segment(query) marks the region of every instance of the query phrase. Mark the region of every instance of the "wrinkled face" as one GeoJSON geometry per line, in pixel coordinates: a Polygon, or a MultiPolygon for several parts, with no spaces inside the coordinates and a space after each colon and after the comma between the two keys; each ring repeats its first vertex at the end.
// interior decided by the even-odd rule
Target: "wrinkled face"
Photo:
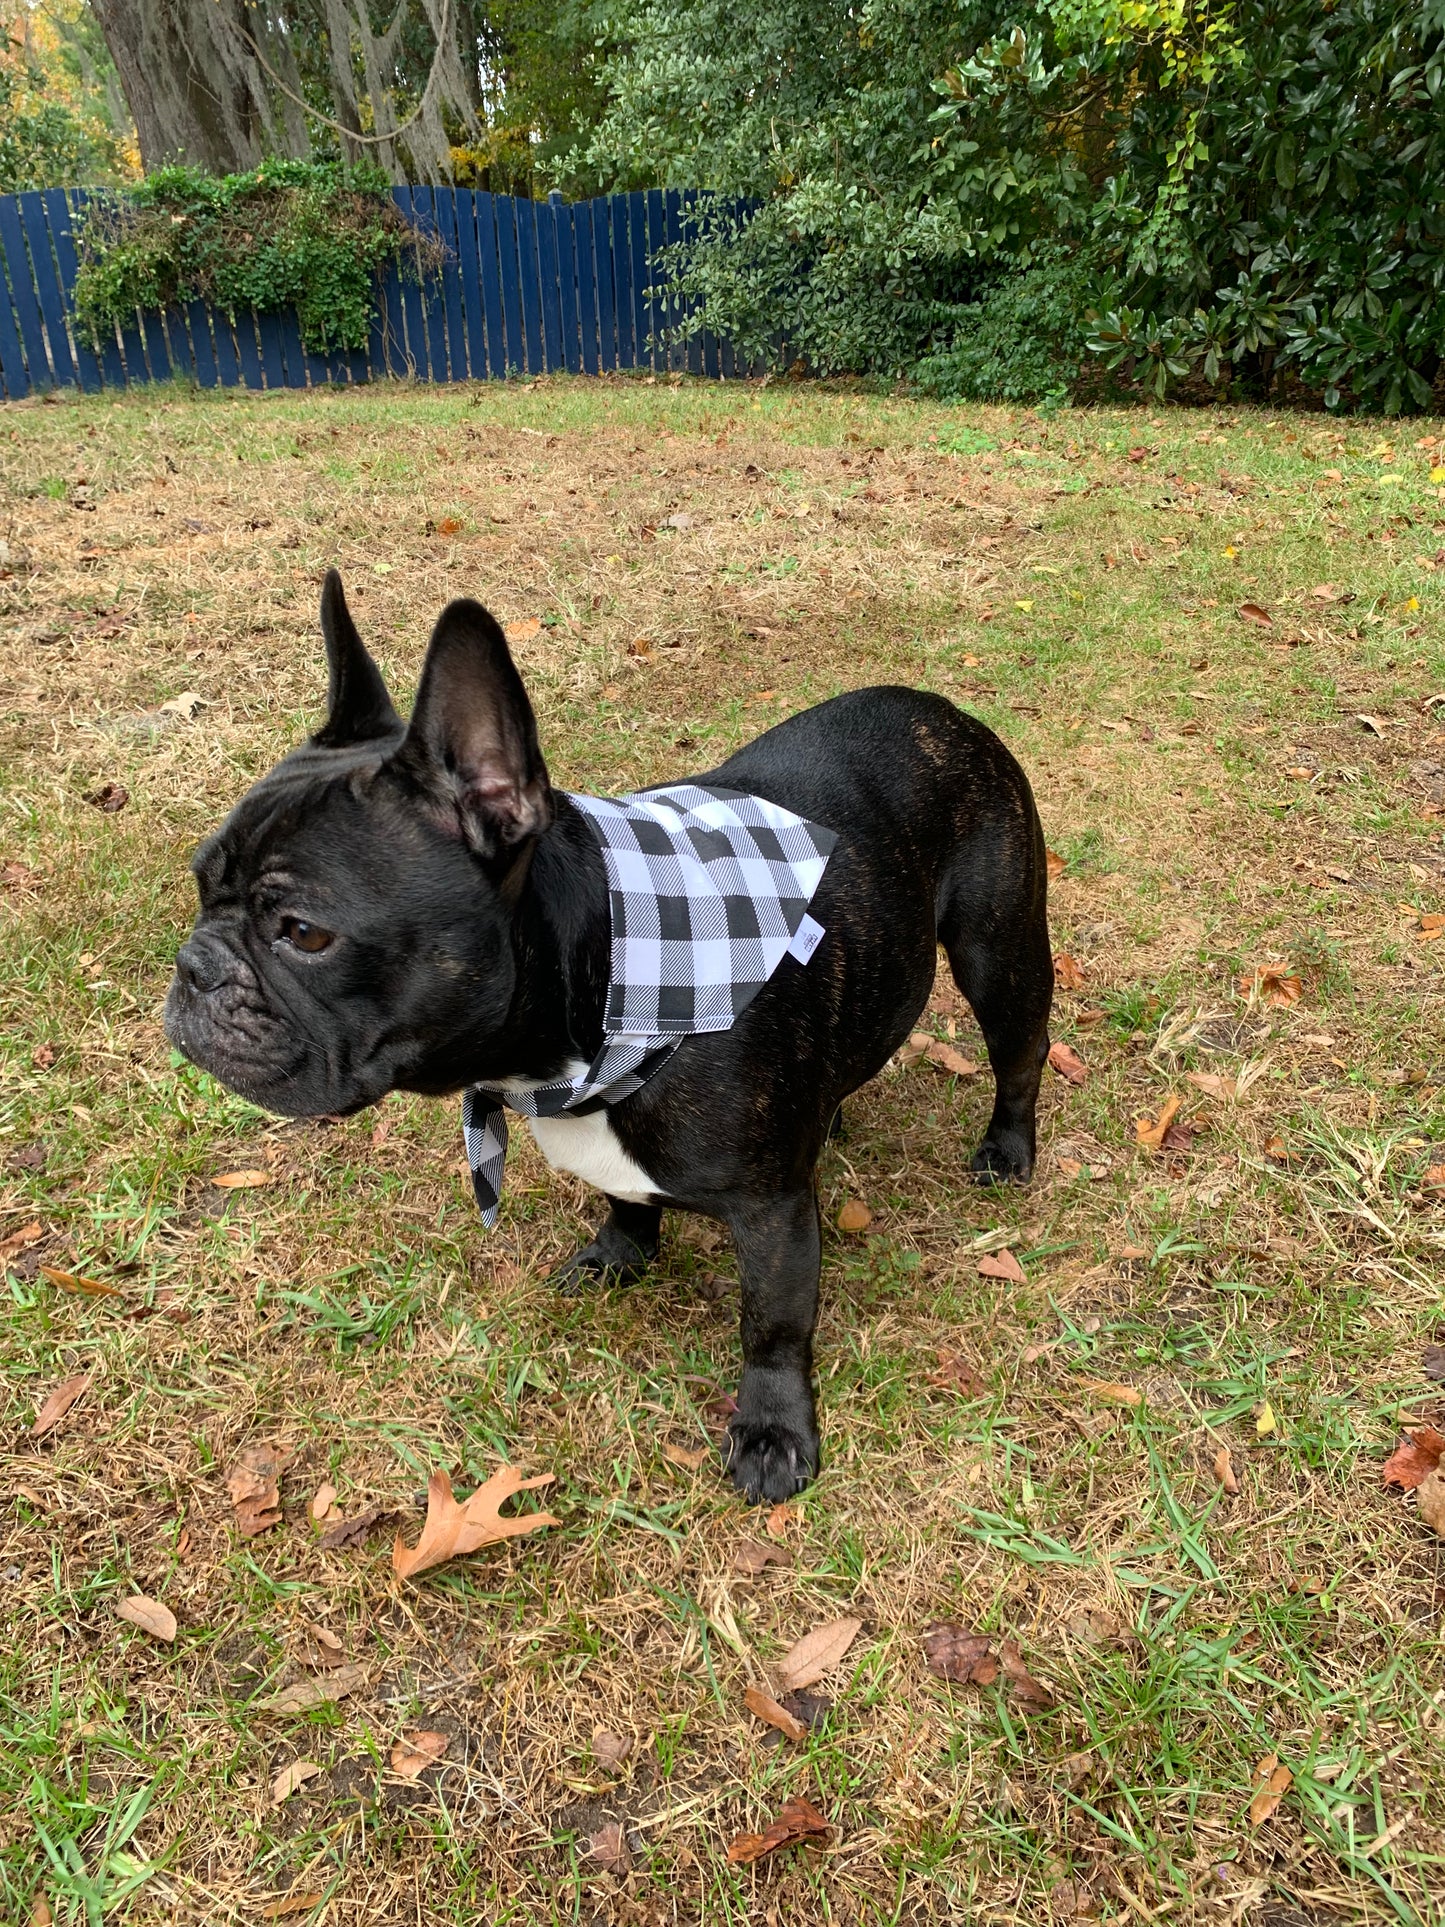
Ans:
{"type": "Polygon", "coordinates": [[[455,1042],[463,1034],[482,1042],[504,1024],[513,992],[514,969],[506,919],[494,893],[460,841],[438,832],[380,767],[378,755],[307,746],[286,759],[243,798],[225,824],[199,848],[193,863],[201,905],[193,933],[179,953],[165,1012],[166,1035],[186,1056],[243,1096],[283,1116],[354,1111],[398,1087],[438,1092],[459,1088],[455,1042]]]}
{"type": "Polygon", "coordinates": [[[329,717],[324,727],[251,789],[193,860],[201,911],[181,951],[165,1008],[166,1035],[188,1058],[251,1101],[289,1117],[354,1111],[399,1087],[440,1095],[498,1069],[517,980],[512,930],[516,883],[525,877],[531,844],[551,820],[551,796],[530,706],[497,623],[474,602],[449,604],[433,633],[411,722],[403,726],[351,620],[334,570],[323,591],[322,622],[330,667],[329,717]]]}

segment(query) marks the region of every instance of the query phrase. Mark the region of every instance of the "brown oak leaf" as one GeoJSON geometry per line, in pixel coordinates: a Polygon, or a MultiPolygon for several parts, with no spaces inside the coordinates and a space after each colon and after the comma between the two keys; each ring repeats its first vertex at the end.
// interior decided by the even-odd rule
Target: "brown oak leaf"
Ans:
{"type": "Polygon", "coordinates": [[[437,1469],[429,1480],[427,1514],[417,1546],[408,1548],[399,1534],[394,1544],[392,1559],[395,1576],[403,1579],[489,1544],[562,1523],[549,1513],[535,1512],[512,1517],[501,1516],[500,1505],[519,1491],[539,1488],[551,1483],[554,1475],[548,1473],[525,1479],[515,1469],[503,1466],[464,1502],[456,1501],[448,1474],[437,1469]]]}
{"type": "Polygon", "coordinates": [[[794,1796],[785,1802],[776,1820],[761,1834],[742,1833],[732,1841],[726,1851],[729,1864],[750,1865],[780,1849],[805,1843],[828,1845],[834,1836],[832,1826],[817,1808],[803,1796],[794,1796]]]}

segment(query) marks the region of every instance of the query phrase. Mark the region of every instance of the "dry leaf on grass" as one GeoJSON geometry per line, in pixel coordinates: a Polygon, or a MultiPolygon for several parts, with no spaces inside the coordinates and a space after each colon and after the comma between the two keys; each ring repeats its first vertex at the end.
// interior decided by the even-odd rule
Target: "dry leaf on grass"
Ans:
{"type": "Polygon", "coordinates": [[[321,1484],[313,1496],[309,1507],[312,1518],[319,1523],[325,1519],[334,1505],[338,1495],[336,1486],[327,1480],[321,1484]]]}
{"type": "Polygon", "coordinates": [[[594,1729],[591,1742],[593,1757],[603,1770],[611,1772],[620,1767],[630,1755],[633,1749],[633,1740],[629,1737],[620,1735],[600,1725],[594,1729]]]}
{"type": "Polygon", "coordinates": [[[1213,1462],[1214,1476],[1227,1494],[1238,1495],[1241,1489],[1238,1478],[1233,1468],[1231,1450],[1226,1446],[1221,1446],[1215,1455],[1213,1462]]]}
{"type": "Polygon", "coordinates": [[[1260,1402],[1255,1409],[1255,1424],[1257,1437],[1264,1438],[1277,1432],[1277,1420],[1269,1400],[1260,1402]]]}
{"type": "Polygon", "coordinates": [[[333,1632],[318,1623],[311,1623],[305,1629],[301,1652],[304,1662],[318,1670],[331,1671],[340,1669],[347,1663],[343,1643],[333,1632]]]}
{"type": "Polygon", "coordinates": [[[1136,1141],[1142,1146],[1157,1151],[1162,1149],[1167,1135],[1182,1102],[1182,1097],[1172,1093],[1163,1103],[1156,1118],[1141,1114],[1135,1121],[1136,1141]]]}
{"type": "Polygon", "coordinates": [[[1254,971],[1242,973],[1237,980],[1237,986],[1241,995],[1250,1001],[1258,1001],[1275,1008],[1289,1008],[1299,1003],[1303,993],[1302,981],[1298,976],[1285,974],[1281,969],[1268,966],[1259,966],[1254,971]]]}
{"type": "Polygon", "coordinates": [[[1052,880],[1062,874],[1067,868],[1067,859],[1052,850],[1047,850],[1046,855],[1046,865],[1048,878],[1052,880]]]}
{"type": "Polygon", "coordinates": [[[756,1688],[749,1687],[744,1694],[744,1702],[750,1712],[780,1732],[792,1742],[798,1743],[806,1739],[809,1729],[791,1713],[768,1694],[756,1688]]]}
{"type": "Polygon", "coordinates": [[[1417,1509],[1419,1517],[1438,1534],[1445,1538],[1445,1471],[1438,1465],[1421,1482],[1417,1489],[1417,1509]]]}
{"type": "Polygon", "coordinates": [[[108,1282],[81,1274],[72,1273],[42,1263],[38,1268],[41,1275],[59,1288],[79,1295],[103,1297],[122,1296],[120,1288],[108,1282]]]}
{"type": "Polygon", "coordinates": [[[252,1168],[231,1171],[215,1175],[210,1182],[215,1187],[228,1190],[260,1188],[268,1186],[276,1181],[276,1173],[265,1169],[252,1168]]]}
{"type": "Polygon", "coordinates": [[[784,1691],[792,1691],[815,1683],[844,1657],[862,1627],[862,1621],[854,1617],[842,1617],[815,1629],[796,1642],[784,1655],[772,1670],[784,1691]]]}
{"type": "Polygon", "coordinates": [[[160,1601],[143,1595],[133,1595],[118,1602],[115,1607],[116,1616],[165,1643],[171,1643],[176,1638],[178,1627],[174,1613],[160,1601]]]}
{"type": "Polygon", "coordinates": [[[235,1513],[237,1527],[242,1537],[252,1537],[275,1526],[280,1521],[279,1480],[291,1456],[275,1445],[263,1443],[243,1449],[227,1475],[226,1482],[235,1513]]]}
{"type": "Polygon", "coordinates": [[[281,1805],[302,1785],[323,1773],[324,1769],[321,1764],[310,1760],[299,1759],[292,1762],[277,1774],[271,1785],[271,1799],[273,1805],[281,1805]]]}
{"type": "Polygon", "coordinates": [[[1084,969],[1072,955],[1065,950],[1055,954],[1053,960],[1054,979],[1057,986],[1069,990],[1078,990],[1083,988],[1086,980],[1084,969]]]}
{"type": "Polygon", "coordinates": [[[697,1470],[714,1456],[714,1447],[708,1444],[691,1447],[685,1447],[670,1441],[663,1445],[663,1456],[669,1462],[684,1469],[697,1470]]]}
{"type": "Polygon", "coordinates": [[[805,1843],[826,1845],[831,1841],[833,1830],[829,1822],[812,1803],[802,1796],[794,1796],[785,1802],[776,1820],[761,1834],[740,1834],[729,1844],[726,1857],[731,1865],[750,1865],[780,1849],[805,1843]]]}
{"type": "Polygon", "coordinates": [[[1222,1100],[1232,1100],[1236,1094],[1236,1079],[1228,1075],[1200,1072],[1188,1072],[1184,1080],[1209,1095],[1222,1100]]]}
{"type": "Polygon", "coordinates": [[[403,1579],[494,1542],[562,1523],[552,1515],[539,1512],[503,1518],[499,1507],[519,1491],[540,1488],[554,1481],[551,1473],[524,1479],[514,1468],[502,1467],[464,1502],[456,1501],[447,1472],[436,1470],[429,1481],[427,1515],[417,1546],[408,1548],[399,1534],[394,1544],[392,1559],[395,1576],[403,1579]]]}
{"type": "Polygon", "coordinates": [[[1245,601],[1239,605],[1238,613],[1242,619],[1261,625],[1272,625],[1272,615],[1255,601],[1245,601]]]}
{"type": "Polygon", "coordinates": [[[862,1200],[855,1198],[848,1198],[840,1209],[836,1221],[838,1229],[844,1233],[855,1234],[866,1230],[872,1219],[871,1209],[862,1200]]]}
{"type": "Polygon", "coordinates": [[[750,1537],[743,1537],[734,1553],[732,1563],[733,1570],[741,1575],[750,1577],[758,1575],[772,1564],[786,1568],[793,1564],[792,1554],[784,1547],[764,1543],[750,1537]]]}
{"type": "Polygon", "coordinates": [[[1076,1382],[1093,1397],[1103,1402],[1132,1408],[1142,1405],[1144,1396],[1136,1387],[1120,1382],[1082,1378],[1076,1382]]]}
{"type": "Polygon", "coordinates": [[[1022,1266],[1010,1249],[1004,1248],[996,1253],[986,1254],[979,1259],[976,1268],[979,1275],[1003,1280],[1017,1284],[1027,1284],[1027,1276],[1022,1266]]]}
{"type": "Polygon", "coordinates": [[[366,1669],[360,1665],[347,1663],[323,1678],[298,1681],[287,1687],[265,1703],[264,1710],[286,1714],[301,1713],[349,1697],[366,1683],[366,1669]]]}
{"type": "Polygon", "coordinates": [[[968,1077],[978,1074],[981,1067],[978,1063],[968,1058],[951,1045],[937,1038],[930,1038],[924,1054],[927,1061],[956,1077],[968,1077]]]}
{"type": "Polygon", "coordinates": [[[37,1219],[24,1224],[0,1241],[0,1270],[4,1269],[22,1250],[39,1241],[45,1236],[44,1228],[37,1219]]]}
{"type": "Polygon", "coordinates": [[[785,1537],[788,1526],[797,1515],[794,1507],[786,1502],[779,1502],[770,1511],[765,1522],[765,1530],[771,1539],[780,1540],[785,1537]]]}
{"type": "MultiPolygon", "coordinates": [[[[1422,1356],[1422,1369],[1424,1376],[1436,1382],[1445,1383],[1445,1344],[1432,1343],[1425,1346],[1422,1356]]],[[[1442,1166],[1442,1182],[1445,1182],[1445,1166],[1442,1166]]]]}
{"type": "Polygon", "coordinates": [[[1088,1078],[1088,1066],[1072,1047],[1062,1042],[1055,1041],[1051,1046],[1048,1055],[1048,1063],[1057,1073],[1073,1085],[1082,1086],[1088,1078]]]}
{"type": "Polygon", "coordinates": [[[350,1519],[335,1520],[317,1543],[317,1549],[324,1551],[335,1550],[360,1543],[375,1526],[392,1516],[392,1509],[377,1503],[367,1507],[361,1513],[350,1519]]]}
{"type": "Polygon", "coordinates": [[[999,1677],[1000,1665],[993,1641],[986,1636],[967,1633],[955,1623],[942,1623],[929,1629],[923,1640],[926,1662],[929,1669],[940,1677],[951,1682],[990,1685],[999,1677]]]}
{"type": "Polygon", "coordinates": [[[1252,1825],[1260,1826],[1274,1815],[1293,1782],[1292,1772],[1280,1763],[1276,1754],[1271,1753],[1259,1762],[1255,1770],[1256,1791],[1249,1805],[1249,1818],[1252,1825]]]}
{"type": "Polygon", "coordinates": [[[603,1871],[622,1879],[630,1873],[632,1864],[622,1824],[614,1821],[606,1823],[590,1836],[588,1844],[588,1857],[603,1871]]]}
{"type": "Polygon", "coordinates": [[[539,636],[542,629],[541,619],[534,616],[520,619],[506,625],[504,631],[507,642],[514,645],[520,642],[529,641],[539,636]]]}
{"type": "Polygon", "coordinates": [[[927,1382],[941,1390],[952,1391],[970,1399],[985,1393],[986,1386],[979,1373],[963,1354],[938,1349],[938,1368],[927,1375],[927,1382]]]}
{"type": "Polygon", "coordinates": [[[440,1761],[446,1753],[450,1742],[448,1736],[436,1730],[420,1730],[405,1736],[392,1747],[390,1754],[391,1770],[404,1779],[415,1780],[426,1770],[440,1761]]]}
{"type": "Polygon", "coordinates": [[[68,1378],[50,1392],[41,1405],[30,1431],[31,1438],[40,1438],[54,1428],[72,1408],[90,1385],[92,1377],[84,1372],[68,1378]]]}
{"type": "Polygon", "coordinates": [[[1406,1434],[1406,1441],[1393,1452],[1382,1468],[1382,1481],[1387,1486],[1397,1486],[1404,1490],[1417,1489],[1427,1477],[1438,1468],[1445,1450],[1445,1435],[1432,1426],[1424,1426],[1406,1434]]]}
{"type": "Polygon", "coordinates": [[[324,1897],[320,1891],[305,1891],[292,1894],[280,1900],[268,1904],[261,1909],[261,1917],[268,1921],[286,1918],[299,1913],[309,1911],[321,1905],[324,1897]]]}

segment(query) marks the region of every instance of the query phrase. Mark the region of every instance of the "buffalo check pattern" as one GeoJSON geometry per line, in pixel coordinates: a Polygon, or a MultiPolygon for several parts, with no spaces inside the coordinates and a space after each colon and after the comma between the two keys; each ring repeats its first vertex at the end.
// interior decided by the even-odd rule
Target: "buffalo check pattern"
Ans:
{"type": "Polygon", "coordinates": [[[686,783],[609,800],[568,795],[597,837],[608,879],[611,926],[611,970],[601,1049],[591,1064],[545,1085],[474,1086],[463,1094],[463,1133],[475,1194],[485,1225],[496,1223],[507,1145],[506,1109],[531,1117],[590,1111],[630,1096],[666,1061],[682,1037],[728,1030],[789,953],[806,964],[825,932],[807,912],[836,841],[836,833],[748,793],[686,783]]]}

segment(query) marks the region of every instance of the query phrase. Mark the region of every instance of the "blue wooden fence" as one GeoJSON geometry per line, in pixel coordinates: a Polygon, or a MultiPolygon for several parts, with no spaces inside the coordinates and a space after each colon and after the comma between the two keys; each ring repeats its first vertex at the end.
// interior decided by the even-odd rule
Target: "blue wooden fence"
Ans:
{"type": "Polygon", "coordinates": [[[684,311],[656,262],[660,249],[696,233],[699,197],[693,192],[654,189],[566,204],[557,195],[542,203],[474,191],[413,186],[393,189],[397,205],[416,225],[436,235],[446,252],[446,265],[420,282],[393,269],[382,282],[368,351],[317,356],[304,350],[295,312],[229,317],[199,302],[142,313],[96,348],[75,326],[72,295],[78,264],[76,232],[86,198],[84,191],[52,189],[0,196],[0,388],[7,399],[60,387],[118,388],[180,375],[204,387],[297,388],[393,376],[441,382],[567,370],[575,373],[644,368],[718,377],[742,373],[727,345],[704,333],[679,346],[666,338],[684,311]]]}

